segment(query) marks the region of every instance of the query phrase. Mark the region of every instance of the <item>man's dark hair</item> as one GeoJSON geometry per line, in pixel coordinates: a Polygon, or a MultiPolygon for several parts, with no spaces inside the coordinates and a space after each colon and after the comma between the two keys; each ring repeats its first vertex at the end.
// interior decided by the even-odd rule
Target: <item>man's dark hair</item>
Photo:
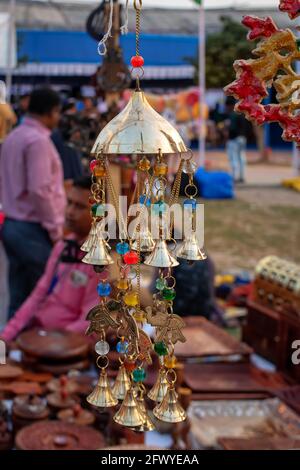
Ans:
{"type": "Polygon", "coordinates": [[[40,116],[45,115],[49,113],[56,107],[60,106],[60,98],[58,94],[54,90],[47,88],[38,88],[33,91],[30,96],[29,108],[28,109],[29,113],[35,114],[40,116]]]}
{"type": "Polygon", "coordinates": [[[83,176],[79,178],[74,180],[73,185],[73,187],[78,188],[84,189],[88,189],[89,190],[91,186],[91,178],[88,176],[83,176]]]}

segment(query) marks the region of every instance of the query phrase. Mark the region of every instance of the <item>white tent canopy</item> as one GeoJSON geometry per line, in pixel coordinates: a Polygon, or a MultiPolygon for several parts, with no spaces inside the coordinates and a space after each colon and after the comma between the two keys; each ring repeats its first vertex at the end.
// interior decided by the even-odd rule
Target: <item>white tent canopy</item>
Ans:
{"type": "MultiPolygon", "coordinates": [[[[276,8],[277,8],[280,0],[208,0],[204,0],[204,6],[208,9],[221,9],[226,8],[246,10],[276,8]]],[[[192,0],[143,0],[143,8],[155,8],[178,9],[197,9],[197,4],[192,0]]],[[[51,3],[60,3],[95,4],[100,3],[100,0],[51,0],[51,3]]],[[[124,0],[119,0],[123,3],[127,2],[124,0]]],[[[40,1],[46,2],[49,0],[41,0],[40,1]]],[[[133,1],[129,0],[132,6],[133,1]]]]}

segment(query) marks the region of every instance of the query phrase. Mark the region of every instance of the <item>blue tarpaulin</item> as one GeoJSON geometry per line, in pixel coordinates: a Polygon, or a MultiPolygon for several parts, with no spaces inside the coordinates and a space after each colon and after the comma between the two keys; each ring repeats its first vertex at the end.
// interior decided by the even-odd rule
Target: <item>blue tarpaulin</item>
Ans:
{"type": "MultiPolygon", "coordinates": [[[[19,59],[25,58],[26,62],[45,63],[100,63],[101,59],[97,52],[97,43],[87,33],[78,31],[52,31],[30,30],[21,29],[17,31],[18,45],[18,55],[19,59]]],[[[141,52],[145,59],[145,65],[150,66],[178,66],[187,64],[186,57],[193,58],[197,55],[198,42],[198,38],[194,36],[144,34],[141,37],[141,52]]],[[[129,64],[131,56],[135,53],[135,36],[132,32],[127,35],[123,36],[120,39],[124,54],[125,62],[129,64]]]]}

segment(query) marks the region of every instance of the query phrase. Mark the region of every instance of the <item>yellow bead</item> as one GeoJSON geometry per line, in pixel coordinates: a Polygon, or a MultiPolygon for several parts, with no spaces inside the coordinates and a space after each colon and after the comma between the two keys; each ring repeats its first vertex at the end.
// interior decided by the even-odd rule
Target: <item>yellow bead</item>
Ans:
{"type": "Polygon", "coordinates": [[[129,283],[127,279],[119,279],[117,283],[117,288],[121,290],[127,290],[129,286],[129,283]]]}
{"type": "Polygon", "coordinates": [[[138,169],[142,171],[147,171],[151,168],[151,164],[149,160],[148,159],[144,157],[138,164],[138,169]]]}
{"type": "Polygon", "coordinates": [[[106,171],[105,167],[101,166],[96,166],[94,170],[94,175],[97,177],[105,177],[106,175],[106,171]]]}
{"type": "Polygon", "coordinates": [[[139,302],[138,297],[138,293],[133,291],[132,291],[125,294],[124,299],[125,304],[128,306],[133,307],[137,306],[139,302]]]}
{"type": "Polygon", "coordinates": [[[138,312],[134,312],[133,316],[136,321],[142,323],[144,323],[146,321],[146,317],[143,311],[136,311],[138,312]]]}
{"type": "Polygon", "coordinates": [[[168,169],[168,168],[167,164],[163,163],[156,163],[154,167],[154,175],[157,176],[163,176],[167,175],[168,169]]]}
{"type": "Polygon", "coordinates": [[[177,360],[175,356],[166,356],[164,360],[164,364],[166,368],[171,369],[175,368],[177,363],[177,360]]]}

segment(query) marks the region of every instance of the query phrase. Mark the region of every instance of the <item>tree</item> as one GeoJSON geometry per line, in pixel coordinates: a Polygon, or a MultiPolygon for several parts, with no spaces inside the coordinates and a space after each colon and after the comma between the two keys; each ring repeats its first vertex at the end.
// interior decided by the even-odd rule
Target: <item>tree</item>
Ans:
{"type": "MultiPolygon", "coordinates": [[[[233,68],[233,62],[237,59],[245,59],[250,57],[253,44],[246,39],[247,31],[245,27],[233,20],[227,16],[222,16],[220,19],[222,23],[222,27],[221,31],[207,36],[206,43],[206,78],[207,88],[222,88],[233,81],[235,78],[235,72],[233,68]]],[[[199,67],[198,62],[198,57],[186,60],[196,67],[196,79],[197,79],[199,67]]]]}

